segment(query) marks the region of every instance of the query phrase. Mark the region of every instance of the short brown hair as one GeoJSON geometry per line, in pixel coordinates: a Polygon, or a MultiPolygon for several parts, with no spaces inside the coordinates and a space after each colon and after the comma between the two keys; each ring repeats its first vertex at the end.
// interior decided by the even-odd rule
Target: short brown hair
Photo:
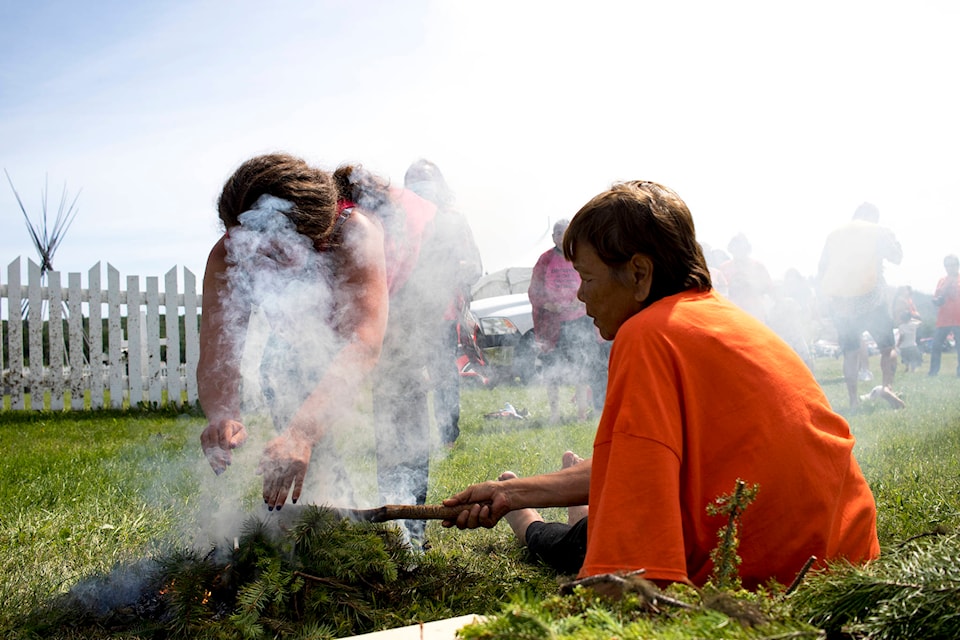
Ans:
{"type": "Polygon", "coordinates": [[[631,181],[613,184],[610,189],[594,197],[576,213],[566,231],[563,242],[564,256],[571,261],[575,258],[577,242],[589,243],[602,261],[616,271],[637,254],[647,255],[653,261],[653,282],[646,304],[689,289],[708,291],[712,286],[709,271],[700,245],[697,241],[692,216],[686,204],[674,191],[662,185],[647,181],[631,181]]]}
{"type": "Polygon", "coordinates": [[[274,153],[255,157],[243,163],[226,182],[218,199],[219,217],[227,228],[239,225],[239,216],[246,211],[250,210],[262,195],[267,194],[292,202],[294,207],[285,214],[294,224],[299,233],[310,238],[316,243],[325,240],[332,231],[337,217],[338,192],[332,176],[329,172],[309,166],[304,160],[284,153],[274,153]]]}

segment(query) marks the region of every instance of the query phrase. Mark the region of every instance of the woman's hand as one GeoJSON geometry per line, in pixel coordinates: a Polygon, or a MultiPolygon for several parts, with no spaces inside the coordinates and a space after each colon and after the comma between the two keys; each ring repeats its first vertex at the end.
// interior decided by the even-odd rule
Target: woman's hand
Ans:
{"type": "Polygon", "coordinates": [[[257,475],[263,476],[263,499],[269,510],[280,509],[285,502],[292,485],[291,502],[296,503],[300,497],[312,450],[312,442],[301,436],[295,434],[292,429],[268,442],[256,471],[257,475]]]}
{"type": "Polygon", "coordinates": [[[578,506],[588,504],[592,459],[586,459],[556,472],[526,477],[517,477],[513,474],[502,473],[501,479],[475,484],[443,501],[444,505],[450,507],[468,503],[480,503],[458,514],[456,519],[442,521],[444,527],[456,527],[460,529],[491,528],[505,515],[511,511],[527,508],[578,506]]]}
{"type": "Polygon", "coordinates": [[[455,506],[472,502],[481,503],[474,505],[471,509],[460,512],[455,520],[444,520],[441,525],[448,528],[455,526],[460,529],[474,529],[481,527],[492,528],[503,516],[514,508],[510,503],[510,481],[492,481],[471,485],[466,489],[443,501],[443,506],[455,506]]]}
{"type": "Polygon", "coordinates": [[[232,463],[232,450],[242,445],[247,440],[247,432],[245,427],[241,422],[231,419],[223,419],[208,424],[200,436],[202,449],[214,472],[219,476],[232,463]]]}

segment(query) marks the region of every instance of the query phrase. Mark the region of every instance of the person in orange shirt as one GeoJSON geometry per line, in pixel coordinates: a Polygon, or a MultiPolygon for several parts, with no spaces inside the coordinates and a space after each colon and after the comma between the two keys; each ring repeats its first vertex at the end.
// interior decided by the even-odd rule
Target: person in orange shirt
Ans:
{"type": "Polygon", "coordinates": [[[578,294],[605,340],[613,340],[606,400],[595,438],[592,457],[553,473],[474,484],[444,501],[449,506],[472,502],[479,503],[444,525],[462,528],[491,527],[504,517],[533,555],[553,562],[560,572],[575,566],[579,577],[644,569],[645,577],[663,585],[676,581],[704,585],[713,569],[710,555],[726,517],[708,515],[706,506],[735,489],[738,478],[760,490],[742,516],[739,550],[741,583],[751,589],[772,581],[789,584],[813,555],[822,564],[842,558],[857,564],[879,556],[874,497],[852,453],[854,441],[845,418],[833,411],[821,388],[799,356],[768,327],[712,290],[709,273],[688,208],[676,193],[657,183],[636,181],[614,185],[581,208],[566,231],[562,247],[582,278],[578,294]],[[577,524],[545,523],[534,508],[570,506],[588,504],[588,516],[577,524]]]}
{"type": "Polygon", "coordinates": [[[937,308],[936,327],[933,339],[929,376],[937,376],[940,370],[942,354],[947,344],[947,338],[952,332],[958,359],[957,375],[960,376],[960,258],[952,254],[945,257],[943,262],[946,273],[944,277],[939,280],[933,298],[933,303],[937,308]]]}

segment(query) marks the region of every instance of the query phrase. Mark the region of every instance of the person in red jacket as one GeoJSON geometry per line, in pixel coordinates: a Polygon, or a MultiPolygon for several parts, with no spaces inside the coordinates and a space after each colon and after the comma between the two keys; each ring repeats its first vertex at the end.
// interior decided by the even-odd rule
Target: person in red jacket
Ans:
{"type": "Polygon", "coordinates": [[[958,360],[957,376],[960,376],[960,259],[955,255],[947,255],[943,263],[947,275],[939,280],[934,294],[933,301],[937,308],[936,329],[933,337],[929,375],[934,376],[938,375],[940,368],[942,354],[948,337],[952,332],[957,352],[958,360]]]}
{"type": "MultiPolygon", "coordinates": [[[[428,396],[431,387],[425,369],[442,329],[451,289],[449,280],[455,271],[441,268],[448,256],[459,252],[437,228],[437,206],[409,189],[392,186],[387,180],[358,165],[340,167],[334,173],[339,193],[348,195],[360,211],[368,211],[383,225],[386,274],[389,296],[389,312],[380,357],[370,376],[376,451],[379,498],[382,503],[405,503],[424,504],[427,496],[431,437],[428,396]]],[[[424,546],[424,520],[399,521],[409,542],[416,548],[424,546]]]]}
{"type": "Polygon", "coordinates": [[[434,415],[442,444],[451,448],[460,435],[460,368],[458,361],[461,349],[461,329],[459,320],[468,313],[471,300],[471,288],[482,274],[482,260],[472,230],[466,217],[457,207],[454,193],[437,165],[429,160],[422,158],[412,162],[404,176],[405,187],[437,206],[434,237],[437,241],[430,244],[436,249],[423,258],[437,276],[436,288],[446,293],[447,301],[443,317],[438,327],[438,339],[432,341],[428,353],[429,358],[427,367],[433,392],[434,415]]]}
{"type": "Polygon", "coordinates": [[[741,581],[750,589],[772,581],[789,585],[812,556],[820,564],[841,559],[859,563],[879,556],[874,497],[852,453],[854,439],[844,418],[833,411],[821,388],[796,352],[765,325],[712,290],[709,273],[688,208],[676,193],[654,182],[636,181],[616,184],[590,201],[573,218],[563,240],[564,253],[582,277],[578,295],[604,338],[612,341],[607,394],[590,458],[554,473],[478,483],[443,501],[447,505],[478,503],[444,525],[463,528],[490,527],[504,517],[535,557],[560,560],[558,570],[575,567],[579,577],[638,570],[656,583],[685,582],[703,586],[714,568],[710,556],[727,517],[710,515],[706,509],[719,497],[733,493],[738,481],[760,486],[758,494],[742,515],[739,549],[741,581]],[[588,504],[588,517],[574,524],[544,522],[535,508],[570,506],[588,504]]]}

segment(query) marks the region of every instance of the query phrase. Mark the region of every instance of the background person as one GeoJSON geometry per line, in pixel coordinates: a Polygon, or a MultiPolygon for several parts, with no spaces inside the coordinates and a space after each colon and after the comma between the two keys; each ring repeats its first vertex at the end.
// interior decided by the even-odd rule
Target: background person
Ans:
{"type": "Polygon", "coordinates": [[[879,350],[882,379],[881,394],[893,408],[902,408],[903,402],[892,390],[897,363],[895,349],[894,325],[886,295],[883,268],[884,260],[898,265],[902,258],[902,251],[893,231],[879,225],[879,211],[875,205],[863,203],[856,210],[851,221],[832,231],[828,236],[819,261],[818,279],[819,293],[837,330],[839,346],[843,352],[843,373],[848,393],[849,405],[853,410],[859,407],[858,383],[862,334],[867,330],[875,341],[879,350]]]}
{"type": "Polygon", "coordinates": [[[767,325],[795,350],[812,371],[815,365],[809,339],[808,326],[803,322],[806,318],[801,302],[789,295],[786,285],[782,283],[774,287],[772,298],[773,302],[767,315],[767,325]]]}
{"type": "Polygon", "coordinates": [[[726,297],[729,297],[729,289],[726,277],[720,268],[720,266],[729,260],[730,256],[722,249],[715,249],[706,244],[701,243],[701,248],[704,254],[708,267],[713,287],[717,292],[726,297]]]}
{"type": "Polygon", "coordinates": [[[939,280],[932,300],[937,307],[936,326],[931,347],[931,359],[929,375],[934,376],[938,375],[941,365],[942,353],[945,347],[948,336],[953,334],[958,360],[957,373],[960,377],[960,259],[955,255],[948,255],[944,259],[945,276],[939,280]]]}
{"type": "Polygon", "coordinates": [[[809,369],[791,348],[762,323],[713,291],[689,210],[676,193],[654,182],[619,183],[581,207],[566,232],[562,247],[582,279],[579,294],[604,339],[612,340],[607,396],[590,459],[551,474],[475,484],[443,502],[448,505],[480,502],[444,525],[464,528],[489,527],[508,514],[521,525],[518,534],[535,556],[567,558],[567,566],[578,566],[580,577],[643,569],[646,577],[662,584],[674,581],[704,585],[712,569],[710,555],[726,517],[710,517],[705,509],[719,496],[733,492],[737,480],[759,485],[759,494],[742,515],[739,571],[744,586],[752,589],[772,579],[788,585],[812,555],[822,563],[843,558],[856,563],[878,556],[875,501],[852,453],[854,442],[847,422],[834,411],[809,369]],[[588,503],[586,526],[546,525],[531,512],[534,507],[568,507],[588,503]]]}
{"type": "Polygon", "coordinates": [[[276,389],[271,407],[279,434],[266,445],[257,472],[263,476],[263,498],[269,509],[281,508],[289,495],[294,503],[299,499],[314,447],[321,443],[329,430],[353,405],[365,376],[373,369],[380,354],[388,311],[383,232],[379,221],[341,204],[341,196],[331,175],[287,154],[268,154],[245,161],[225,183],[217,207],[226,231],[209,253],[204,274],[198,381],[199,400],[209,423],[200,436],[202,448],[215,473],[221,474],[231,462],[233,449],[243,444],[248,435],[241,412],[241,359],[253,308],[261,308],[270,326],[271,338],[265,351],[264,379],[284,382],[276,389]]]}
{"type": "MultiPolygon", "coordinates": [[[[424,504],[427,496],[431,437],[428,395],[431,385],[426,368],[442,329],[454,286],[451,280],[457,271],[437,267],[459,259],[460,248],[447,244],[448,239],[438,229],[436,205],[409,189],[394,187],[386,180],[359,166],[344,166],[337,169],[334,176],[341,194],[346,194],[359,209],[370,212],[383,226],[389,305],[389,314],[380,358],[371,375],[371,383],[379,497],[383,504],[424,504]]],[[[417,549],[424,543],[424,520],[400,521],[409,541],[417,549]]]]}
{"type": "Polygon", "coordinates": [[[483,273],[481,257],[468,221],[456,207],[454,194],[437,166],[429,160],[419,159],[411,164],[405,173],[404,182],[406,187],[437,206],[435,225],[436,242],[431,244],[439,249],[425,258],[445,280],[437,284],[444,289],[449,301],[444,311],[437,339],[428,350],[428,371],[434,394],[434,414],[442,444],[452,446],[459,436],[460,400],[460,369],[458,362],[460,342],[459,319],[466,311],[471,301],[471,287],[483,273]]]}
{"type": "Polygon", "coordinates": [[[920,319],[914,316],[908,311],[902,311],[899,319],[900,323],[898,327],[897,344],[897,349],[900,355],[901,360],[905,367],[907,372],[912,372],[917,370],[923,363],[923,357],[917,342],[917,333],[921,323],[920,319]]]}
{"type": "Polygon", "coordinates": [[[720,265],[720,271],[724,275],[728,292],[727,297],[733,302],[762,321],[766,321],[767,307],[774,292],[773,282],[765,265],[751,256],[752,247],[744,233],[739,233],[730,240],[727,248],[731,257],[720,265]]]}
{"type": "Polygon", "coordinates": [[[917,309],[912,296],[913,290],[911,286],[907,285],[897,287],[891,306],[891,310],[892,316],[896,319],[901,318],[904,312],[909,313],[911,317],[919,320],[921,317],[917,309]]]}
{"type": "Polygon", "coordinates": [[[579,277],[573,267],[564,256],[561,247],[564,232],[570,221],[563,219],[555,222],[552,237],[555,246],[541,254],[531,273],[528,295],[531,302],[534,333],[541,352],[540,356],[547,393],[551,423],[561,420],[559,401],[559,385],[572,383],[575,387],[575,399],[579,419],[585,419],[593,406],[589,396],[591,391],[602,399],[603,388],[591,389],[591,382],[597,383],[602,377],[595,372],[605,364],[600,341],[582,303],[577,297],[579,277]]]}

